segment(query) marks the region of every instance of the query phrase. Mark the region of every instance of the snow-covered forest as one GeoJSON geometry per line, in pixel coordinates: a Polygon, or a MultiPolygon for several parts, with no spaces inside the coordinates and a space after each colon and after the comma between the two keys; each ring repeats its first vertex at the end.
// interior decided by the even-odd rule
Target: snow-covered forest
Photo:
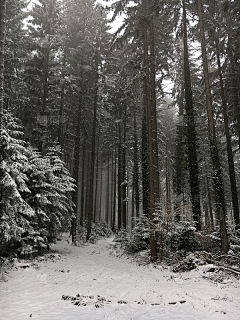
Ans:
{"type": "MultiPolygon", "coordinates": [[[[0,0],[0,264],[2,279],[6,280],[5,272],[26,259],[41,264],[40,257],[45,256],[48,263],[57,263],[55,247],[65,254],[65,245],[85,259],[100,238],[111,236],[117,256],[124,254],[134,256],[134,261],[140,264],[181,272],[198,268],[204,275],[207,271],[201,265],[213,264],[213,273],[221,272],[221,276],[213,277],[216,282],[230,277],[235,284],[240,274],[240,224],[239,220],[240,168],[240,0],[114,0],[0,0]]],[[[150,318],[123,316],[118,319],[157,319],[154,312],[150,318]]],[[[206,319],[211,317],[192,313],[189,319],[206,319]]],[[[34,267],[33,262],[26,262],[27,268],[34,267]]],[[[235,312],[227,319],[238,319],[235,312]]],[[[100,299],[95,303],[107,304],[100,299]]],[[[84,295],[92,295],[87,289],[84,295]]],[[[66,301],[71,300],[69,291],[66,301]]]]}

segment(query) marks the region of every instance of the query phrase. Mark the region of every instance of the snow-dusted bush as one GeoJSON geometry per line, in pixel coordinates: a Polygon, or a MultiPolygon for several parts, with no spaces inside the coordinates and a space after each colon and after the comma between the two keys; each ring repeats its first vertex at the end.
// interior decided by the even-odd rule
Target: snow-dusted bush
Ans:
{"type": "Polygon", "coordinates": [[[229,242],[230,246],[230,250],[231,250],[236,254],[240,254],[240,229],[236,229],[235,226],[231,225],[229,225],[228,228],[229,242]]]}
{"type": "Polygon", "coordinates": [[[164,251],[166,244],[166,242],[173,227],[174,222],[174,218],[176,214],[176,211],[175,211],[169,206],[164,209],[166,210],[161,210],[161,206],[160,204],[156,207],[156,211],[153,214],[153,220],[150,220],[150,228],[152,232],[154,232],[158,247],[158,258],[161,262],[163,259],[164,251]]]}
{"type": "Polygon", "coordinates": [[[79,225],[78,227],[77,225],[76,240],[76,245],[80,245],[81,246],[85,244],[87,240],[87,230],[86,226],[83,226],[79,225]]]}
{"type": "Polygon", "coordinates": [[[133,253],[148,249],[149,247],[150,242],[149,225],[148,219],[144,217],[140,217],[142,218],[135,220],[135,225],[132,230],[125,230],[123,229],[119,231],[115,239],[115,241],[120,243],[123,250],[129,253],[133,253]]]}
{"type": "Polygon", "coordinates": [[[195,262],[194,256],[191,256],[194,254],[191,254],[187,256],[187,257],[183,259],[173,266],[172,271],[175,272],[185,272],[190,271],[196,268],[197,266],[197,264],[195,262]]]}
{"type": "Polygon", "coordinates": [[[94,223],[92,223],[92,227],[91,232],[89,239],[89,242],[94,243],[100,238],[98,237],[109,237],[112,233],[111,229],[108,226],[106,222],[107,221],[100,220],[102,221],[97,221],[94,223]]]}
{"type": "Polygon", "coordinates": [[[196,230],[193,223],[194,222],[182,221],[180,222],[175,222],[172,227],[171,232],[170,232],[168,241],[170,244],[172,250],[183,250],[187,252],[193,252],[201,249],[201,244],[198,239],[197,237],[196,230]]]}
{"type": "Polygon", "coordinates": [[[198,232],[196,235],[198,241],[200,242],[201,246],[201,250],[213,253],[219,253],[221,250],[221,240],[219,236],[219,232],[214,232],[208,233],[202,232],[198,232]]]}
{"type": "MultiPolygon", "coordinates": [[[[220,254],[221,252],[221,242],[219,226],[217,226],[215,230],[211,232],[207,233],[198,233],[197,236],[199,241],[201,242],[202,250],[216,254],[220,254]]],[[[231,222],[228,221],[227,225],[227,229],[229,244],[229,249],[233,251],[234,254],[239,254],[240,252],[240,230],[235,228],[235,225],[231,222]]]]}
{"type": "Polygon", "coordinates": [[[97,242],[98,238],[97,234],[96,234],[92,229],[89,237],[89,241],[88,239],[89,242],[94,244],[95,243],[97,242]]]}

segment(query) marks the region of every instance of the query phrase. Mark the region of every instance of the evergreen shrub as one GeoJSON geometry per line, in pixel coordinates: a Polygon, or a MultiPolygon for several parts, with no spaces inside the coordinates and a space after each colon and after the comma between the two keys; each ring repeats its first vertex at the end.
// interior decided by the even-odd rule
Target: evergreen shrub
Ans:
{"type": "Polygon", "coordinates": [[[229,235],[230,249],[234,252],[232,253],[239,254],[240,252],[240,229],[231,228],[231,230],[228,230],[229,235]]]}
{"type": "Polygon", "coordinates": [[[142,217],[142,218],[135,221],[136,223],[132,230],[129,230],[121,229],[118,233],[115,239],[115,241],[120,243],[122,249],[128,253],[135,253],[149,248],[150,241],[149,226],[148,220],[144,217],[142,217]]]}
{"type": "Polygon", "coordinates": [[[89,239],[89,242],[94,243],[100,238],[98,237],[110,237],[110,236],[112,233],[111,229],[108,226],[107,222],[102,220],[101,221],[97,221],[94,223],[92,223],[92,227],[91,232],[89,239]]]}
{"type": "Polygon", "coordinates": [[[197,235],[196,230],[192,222],[185,222],[184,221],[177,223],[173,224],[173,226],[171,232],[170,231],[168,242],[170,245],[171,250],[175,251],[179,250],[183,250],[187,252],[193,252],[201,249],[201,245],[197,237],[197,235]]]}

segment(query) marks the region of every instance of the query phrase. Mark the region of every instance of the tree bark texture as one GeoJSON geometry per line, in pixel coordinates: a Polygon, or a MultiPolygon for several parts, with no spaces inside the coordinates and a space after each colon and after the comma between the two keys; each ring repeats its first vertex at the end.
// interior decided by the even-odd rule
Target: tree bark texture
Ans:
{"type": "Polygon", "coordinates": [[[78,206],[78,197],[79,177],[79,171],[80,157],[79,159],[80,153],[80,148],[81,132],[81,128],[82,108],[82,94],[81,92],[79,96],[78,109],[78,113],[77,124],[75,140],[74,152],[73,167],[73,177],[75,180],[76,188],[73,193],[73,202],[75,206],[74,209],[74,215],[75,215],[72,219],[71,226],[72,242],[75,243],[76,241],[77,224],[78,206]]]}
{"type": "Polygon", "coordinates": [[[187,39],[187,31],[186,14],[185,1],[183,1],[183,23],[184,57],[184,76],[185,98],[186,122],[187,126],[186,130],[187,138],[188,161],[189,175],[189,180],[191,193],[191,197],[193,220],[196,225],[196,230],[201,230],[201,215],[200,194],[199,171],[198,161],[197,154],[197,138],[195,120],[193,102],[193,97],[191,85],[191,76],[190,72],[189,59],[187,39]]]}
{"type": "MultiPolygon", "coordinates": [[[[147,217],[149,217],[149,170],[148,149],[147,131],[146,108],[146,95],[147,94],[143,93],[143,107],[142,128],[142,139],[141,144],[142,142],[141,149],[141,162],[142,182],[142,196],[143,214],[147,217]]],[[[145,92],[145,87],[143,84],[143,89],[145,92]]]]}
{"type": "Polygon", "coordinates": [[[133,164],[134,162],[133,169],[133,191],[135,202],[136,210],[136,214],[137,218],[139,218],[140,206],[140,201],[139,182],[139,172],[138,153],[138,140],[137,131],[136,114],[134,114],[134,155],[133,164]]]}
{"type": "Polygon", "coordinates": [[[216,209],[217,217],[219,221],[222,252],[227,253],[229,247],[228,240],[227,230],[226,225],[226,211],[225,204],[224,189],[222,171],[217,143],[215,128],[214,117],[209,77],[207,56],[206,51],[205,34],[203,18],[203,7],[202,0],[198,0],[199,25],[200,31],[202,54],[205,89],[206,98],[207,112],[209,132],[209,136],[210,150],[213,169],[213,182],[215,197],[216,209]]]}
{"type": "Polygon", "coordinates": [[[6,13],[6,4],[5,0],[0,0],[0,130],[2,129],[3,125],[3,94],[4,76],[4,45],[5,33],[6,13]]]}
{"type": "Polygon", "coordinates": [[[123,203],[122,212],[122,225],[125,230],[127,226],[127,186],[126,167],[126,121],[127,121],[126,117],[127,109],[126,104],[125,102],[124,111],[124,125],[123,140],[122,159],[122,194],[123,200],[122,198],[123,203]]]}
{"type": "MultiPolygon", "coordinates": [[[[227,33],[228,39],[227,46],[226,50],[229,61],[228,66],[229,64],[229,73],[228,77],[230,80],[228,86],[229,106],[230,104],[234,111],[235,123],[235,127],[238,137],[238,147],[240,151],[240,78],[239,69],[237,61],[238,60],[237,55],[235,51],[235,43],[236,39],[234,37],[235,32],[232,23],[232,18],[228,11],[229,10],[225,10],[225,14],[227,33]]],[[[238,0],[235,2],[239,2],[239,8],[240,6],[240,2],[238,0]]],[[[227,5],[227,0],[226,3],[227,5]]]]}
{"type": "Polygon", "coordinates": [[[112,221],[112,230],[115,231],[116,225],[116,199],[117,183],[117,174],[116,176],[117,168],[117,161],[116,152],[114,149],[114,162],[113,179],[113,204],[112,221]]]}
{"type": "Polygon", "coordinates": [[[177,197],[175,202],[176,220],[176,221],[180,221],[181,219],[181,206],[184,189],[184,169],[185,165],[184,161],[185,149],[185,128],[183,124],[184,110],[184,90],[182,87],[181,90],[179,100],[179,123],[177,126],[177,130],[176,135],[177,133],[176,144],[175,162],[174,173],[174,189],[176,193],[177,197]]]}
{"type": "MultiPolygon", "coordinates": [[[[3,95],[4,75],[4,49],[5,29],[6,9],[6,4],[5,0],[0,0],[0,134],[2,134],[1,132],[3,128],[3,109],[4,111],[3,102],[3,95]]],[[[3,214],[2,203],[2,184],[0,184],[0,216],[1,218],[3,214]]],[[[4,160],[4,147],[1,143],[0,148],[0,164],[3,164],[2,163],[3,158],[4,160]]],[[[0,180],[2,180],[3,176],[3,170],[1,165],[0,172],[0,180]]]]}
{"type": "Polygon", "coordinates": [[[232,143],[229,128],[229,124],[227,111],[227,107],[224,87],[222,73],[219,50],[218,45],[218,40],[216,43],[217,61],[220,84],[220,88],[222,103],[222,110],[224,121],[225,134],[226,138],[227,145],[228,165],[229,169],[230,183],[231,188],[232,202],[234,217],[235,224],[238,229],[239,225],[239,210],[238,195],[236,181],[235,168],[233,155],[232,148],[232,143]]]}
{"type": "Polygon", "coordinates": [[[93,104],[94,110],[93,118],[92,137],[92,145],[91,160],[90,179],[90,183],[88,204],[88,214],[87,233],[87,240],[89,240],[91,232],[92,226],[93,213],[94,205],[94,186],[95,168],[95,164],[96,144],[96,136],[97,116],[98,92],[98,56],[99,54],[97,49],[96,52],[96,68],[95,73],[96,79],[95,83],[94,96],[94,100],[93,104]]]}
{"type": "Polygon", "coordinates": [[[85,167],[86,149],[86,137],[84,137],[83,145],[82,150],[82,168],[81,185],[81,193],[80,210],[80,224],[83,228],[84,216],[84,204],[85,186],[85,167]]]}
{"type": "Polygon", "coordinates": [[[117,177],[118,175],[118,182],[117,180],[118,186],[118,225],[118,229],[119,231],[122,227],[122,214],[123,202],[122,185],[121,187],[122,181],[122,176],[123,178],[122,169],[122,124],[123,123],[119,122],[119,126],[118,131],[119,135],[118,148],[118,172],[117,177]]]}
{"type": "Polygon", "coordinates": [[[65,94],[64,92],[65,86],[64,82],[65,74],[66,58],[65,48],[64,47],[63,63],[61,77],[62,82],[61,86],[60,101],[59,116],[58,133],[58,142],[60,145],[62,150],[63,146],[63,122],[64,124],[63,118],[64,104],[65,94]]]}
{"type": "MultiPolygon", "coordinates": [[[[149,0],[143,0],[143,7],[144,18],[143,23],[143,63],[144,79],[143,88],[144,86],[143,95],[143,100],[146,104],[147,125],[148,147],[149,173],[149,217],[153,226],[154,224],[154,214],[156,210],[156,206],[159,204],[160,198],[159,180],[158,157],[157,127],[156,107],[155,78],[155,63],[154,40],[154,25],[153,18],[149,12],[149,0]]],[[[157,246],[154,227],[150,231],[150,236],[151,258],[153,261],[158,259],[157,250],[157,246]]]]}

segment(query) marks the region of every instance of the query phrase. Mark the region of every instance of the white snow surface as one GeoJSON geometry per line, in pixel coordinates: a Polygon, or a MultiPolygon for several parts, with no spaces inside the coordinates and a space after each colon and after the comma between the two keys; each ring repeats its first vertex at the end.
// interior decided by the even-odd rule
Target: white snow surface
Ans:
{"type": "Polygon", "coordinates": [[[6,281],[0,281],[0,320],[20,320],[31,319],[54,320],[167,320],[177,319],[186,320],[207,320],[211,319],[220,320],[240,320],[240,284],[239,280],[226,281],[225,283],[214,283],[202,276],[209,276],[201,268],[185,273],[174,273],[168,268],[164,268],[159,265],[140,265],[124,256],[120,257],[111,254],[110,245],[114,238],[102,239],[95,244],[90,244],[80,247],[71,245],[66,236],[53,247],[57,253],[39,257],[33,261],[19,262],[5,275],[6,281]],[[76,306],[69,300],[63,300],[62,295],[74,296],[78,294],[81,296],[85,306],[76,306]]]}

